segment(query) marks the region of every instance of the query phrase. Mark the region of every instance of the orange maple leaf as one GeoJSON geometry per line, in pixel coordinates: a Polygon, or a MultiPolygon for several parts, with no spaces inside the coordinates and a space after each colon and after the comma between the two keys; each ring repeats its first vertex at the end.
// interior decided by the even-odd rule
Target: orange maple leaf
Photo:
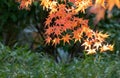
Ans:
{"type": "Polygon", "coordinates": [[[45,26],[49,25],[47,26],[49,26],[51,22],[51,19],[49,18],[47,18],[45,22],[45,26]]]}
{"type": "Polygon", "coordinates": [[[48,36],[45,40],[46,43],[44,44],[49,44],[51,41],[52,40],[51,37],[48,36]]]}
{"type": "Polygon", "coordinates": [[[69,42],[71,39],[69,34],[66,34],[66,35],[62,37],[62,39],[65,45],[66,42],[70,44],[70,42],[69,42]]]}
{"type": "Polygon", "coordinates": [[[95,2],[95,6],[101,5],[101,6],[105,8],[105,0],[96,0],[95,2]]]}
{"type": "Polygon", "coordinates": [[[29,7],[32,3],[34,0],[17,0],[15,1],[20,2],[20,7],[18,8],[23,9],[24,9],[24,8],[28,10],[31,9],[29,7]]]}
{"type": "Polygon", "coordinates": [[[53,40],[53,44],[51,45],[55,45],[55,46],[60,43],[60,38],[54,38],[53,40]]]}
{"type": "Polygon", "coordinates": [[[73,32],[73,37],[75,40],[75,42],[80,41],[81,41],[82,35],[79,31],[75,30],[73,32]]]}
{"type": "Polygon", "coordinates": [[[89,29],[89,30],[85,32],[87,37],[90,38],[92,38],[94,34],[94,32],[93,31],[89,29]]]}
{"type": "Polygon", "coordinates": [[[120,7],[120,0],[108,0],[107,7],[110,12],[114,6],[115,4],[119,9],[120,7]]]}
{"type": "Polygon", "coordinates": [[[53,26],[53,29],[54,35],[59,36],[57,35],[61,35],[62,29],[62,27],[60,26],[53,26]]]}

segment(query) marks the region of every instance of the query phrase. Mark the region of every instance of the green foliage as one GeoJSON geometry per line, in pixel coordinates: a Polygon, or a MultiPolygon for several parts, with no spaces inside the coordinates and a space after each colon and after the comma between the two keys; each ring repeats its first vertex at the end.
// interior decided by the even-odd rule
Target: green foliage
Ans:
{"type": "Polygon", "coordinates": [[[0,6],[1,4],[0,9],[0,37],[1,37],[0,41],[4,41],[2,42],[7,45],[11,45],[12,43],[12,45],[16,42],[16,38],[18,34],[21,30],[22,29],[26,26],[27,22],[26,24],[24,24],[25,20],[22,20],[27,17],[25,16],[29,13],[25,11],[20,11],[18,8],[17,2],[16,4],[14,0],[8,0],[10,1],[6,0],[1,0],[0,6]]]}
{"type": "Polygon", "coordinates": [[[39,24],[41,25],[41,23],[43,23],[45,16],[45,11],[43,11],[42,7],[40,7],[38,3],[35,2],[35,4],[34,2],[32,7],[31,5],[31,10],[23,10],[25,9],[21,10],[20,11],[19,6],[17,2],[14,1],[16,0],[1,0],[0,7],[0,41],[1,41],[6,45],[12,46],[17,42],[17,38],[20,32],[26,27],[31,25],[35,26],[39,24]]]}
{"type": "Polygon", "coordinates": [[[119,78],[120,76],[120,59],[118,55],[119,54],[113,54],[109,55],[105,53],[105,54],[95,56],[86,56],[85,59],[81,58],[79,59],[75,59],[71,62],[67,63],[56,63],[53,59],[48,56],[43,54],[44,53],[34,53],[30,51],[25,48],[21,47],[22,48],[16,48],[11,50],[9,47],[6,47],[1,44],[0,45],[0,77],[3,78],[119,78]]]}

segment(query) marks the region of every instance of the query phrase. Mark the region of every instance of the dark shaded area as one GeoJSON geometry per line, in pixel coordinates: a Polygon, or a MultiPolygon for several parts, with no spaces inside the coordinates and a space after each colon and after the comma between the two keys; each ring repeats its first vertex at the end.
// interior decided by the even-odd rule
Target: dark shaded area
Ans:
{"type": "Polygon", "coordinates": [[[34,29],[35,27],[37,31],[33,31],[36,32],[37,32],[41,34],[43,31],[43,25],[46,17],[47,12],[43,11],[42,7],[40,7],[38,3],[33,3],[33,4],[30,8],[32,9],[28,10],[24,10],[26,9],[20,10],[19,8],[19,4],[14,1],[16,0],[2,0],[0,4],[1,5],[0,8],[0,39],[4,45],[7,45],[12,47],[17,41],[18,43],[18,36],[22,30],[23,30],[27,27],[30,26],[34,26],[34,29]]]}

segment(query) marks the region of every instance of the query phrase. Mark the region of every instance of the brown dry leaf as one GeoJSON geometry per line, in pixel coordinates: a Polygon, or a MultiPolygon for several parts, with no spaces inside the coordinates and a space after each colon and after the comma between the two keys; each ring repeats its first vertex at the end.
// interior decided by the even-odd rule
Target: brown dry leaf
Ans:
{"type": "Polygon", "coordinates": [[[91,7],[89,11],[91,13],[96,14],[96,16],[94,22],[95,26],[101,19],[104,19],[105,12],[105,8],[100,5],[95,5],[91,7]]]}

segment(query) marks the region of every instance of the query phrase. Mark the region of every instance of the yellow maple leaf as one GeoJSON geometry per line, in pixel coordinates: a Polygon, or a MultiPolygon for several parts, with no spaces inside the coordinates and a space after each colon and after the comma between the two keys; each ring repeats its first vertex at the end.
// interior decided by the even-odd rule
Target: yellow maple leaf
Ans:
{"type": "Polygon", "coordinates": [[[102,43],[100,42],[95,42],[94,47],[96,47],[97,51],[98,49],[98,48],[102,46],[102,43]]]}
{"type": "Polygon", "coordinates": [[[105,45],[100,48],[100,52],[104,52],[110,49],[105,45]]]}
{"type": "Polygon", "coordinates": [[[120,8],[120,0],[107,0],[108,4],[107,2],[107,7],[109,11],[111,11],[115,5],[119,8],[120,8]]]}
{"type": "Polygon", "coordinates": [[[95,6],[101,5],[101,6],[105,8],[105,0],[96,0],[95,2],[95,6]]]}
{"type": "Polygon", "coordinates": [[[104,38],[104,39],[109,37],[110,36],[106,33],[103,34],[102,31],[98,33],[97,34],[97,35],[103,38],[104,38]]]}
{"type": "Polygon", "coordinates": [[[88,56],[90,54],[96,54],[96,49],[89,49],[84,51],[87,51],[88,56]]]}
{"type": "Polygon", "coordinates": [[[112,51],[113,51],[114,44],[112,45],[108,45],[109,50],[112,51]]]}
{"type": "Polygon", "coordinates": [[[84,43],[81,45],[86,47],[84,48],[87,49],[87,48],[90,49],[92,45],[92,42],[88,40],[84,40],[84,43]]]}
{"type": "Polygon", "coordinates": [[[76,0],[75,5],[76,5],[75,12],[78,13],[80,11],[84,13],[85,13],[85,9],[86,9],[92,5],[92,0],[76,0]]]}
{"type": "Polygon", "coordinates": [[[44,10],[46,7],[47,11],[48,9],[52,10],[50,12],[50,14],[56,12],[57,10],[56,6],[57,8],[57,1],[47,0],[42,0],[40,5],[44,6],[43,7],[44,10]]]}

